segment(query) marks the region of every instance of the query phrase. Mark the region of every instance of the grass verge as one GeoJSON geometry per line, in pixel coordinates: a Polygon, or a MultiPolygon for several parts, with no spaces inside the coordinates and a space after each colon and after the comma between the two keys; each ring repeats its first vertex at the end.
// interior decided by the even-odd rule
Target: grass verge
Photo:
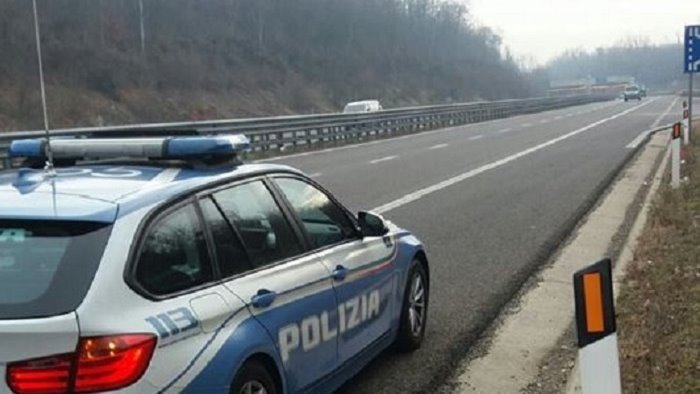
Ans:
{"type": "Polygon", "coordinates": [[[700,393],[700,145],[697,141],[700,136],[700,128],[695,129],[695,143],[686,151],[682,177],[687,176],[688,180],[679,190],[672,190],[667,179],[663,183],[652,205],[646,226],[639,240],[633,263],[629,266],[621,288],[617,306],[622,378],[624,391],[630,393],[700,393]]]}

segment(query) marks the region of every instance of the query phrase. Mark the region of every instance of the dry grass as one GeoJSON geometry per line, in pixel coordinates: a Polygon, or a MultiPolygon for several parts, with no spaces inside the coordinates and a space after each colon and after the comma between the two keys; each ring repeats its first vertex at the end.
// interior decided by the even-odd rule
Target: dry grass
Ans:
{"type": "MultiPolygon", "coordinates": [[[[694,146],[686,152],[686,163],[683,176],[689,176],[689,181],[679,190],[671,190],[666,180],[655,199],[646,228],[641,236],[634,263],[629,268],[622,287],[617,306],[623,386],[626,393],[700,393],[700,159],[700,143],[696,142],[694,146]]],[[[695,139],[700,138],[700,128],[696,128],[695,139]]]]}
{"type": "MultiPolygon", "coordinates": [[[[262,89],[252,86],[242,85],[228,91],[186,90],[160,90],[149,88],[132,88],[119,90],[113,98],[96,91],[78,87],[48,83],[47,96],[51,128],[57,128],[155,122],[170,122],[194,120],[275,116],[290,114],[337,112],[340,108],[333,104],[319,86],[304,80],[298,76],[289,74],[281,83],[262,89]]],[[[7,131],[39,129],[43,126],[41,104],[38,88],[29,82],[0,80],[0,132],[7,131]]]]}

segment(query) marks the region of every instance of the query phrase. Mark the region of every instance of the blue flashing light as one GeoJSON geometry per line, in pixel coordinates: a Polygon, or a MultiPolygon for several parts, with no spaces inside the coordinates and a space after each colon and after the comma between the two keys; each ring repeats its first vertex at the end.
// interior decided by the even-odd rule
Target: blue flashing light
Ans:
{"type": "Polygon", "coordinates": [[[16,140],[12,142],[8,150],[8,156],[11,158],[40,158],[45,157],[45,153],[44,149],[45,145],[45,140],[41,139],[26,139],[24,140],[16,140]]]}
{"type": "MultiPolygon", "coordinates": [[[[243,135],[217,135],[213,136],[181,137],[141,138],[86,138],[52,139],[50,143],[54,158],[61,159],[104,159],[127,158],[180,159],[195,159],[200,157],[223,156],[232,156],[251,149],[250,141],[243,135]]],[[[45,158],[45,139],[33,139],[31,140],[19,140],[13,141],[9,149],[9,156],[13,158],[45,158]]]]}
{"type": "Polygon", "coordinates": [[[198,137],[179,137],[168,140],[164,154],[168,157],[187,157],[208,156],[229,155],[251,150],[251,145],[248,139],[243,135],[230,135],[228,136],[198,137]]]}

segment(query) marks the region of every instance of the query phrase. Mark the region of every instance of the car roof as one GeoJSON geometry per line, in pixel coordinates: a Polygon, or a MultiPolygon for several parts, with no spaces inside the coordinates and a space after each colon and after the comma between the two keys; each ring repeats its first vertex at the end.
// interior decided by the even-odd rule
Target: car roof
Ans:
{"type": "Polygon", "coordinates": [[[287,166],[270,164],[244,164],[236,166],[197,169],[178,167],[167,167],[143,164],[125,165],[102,163],[59,168],[55,177],[48,177],[43,170],[23,169],[0,172],[0,219],[69,220],[81,220],[103,222],[113,222],[117,218],[135,210],[169,200],[189,191],[196,190],[218,182],[272,172],[288,172],[301,174],[299,171],[287,166]]]}

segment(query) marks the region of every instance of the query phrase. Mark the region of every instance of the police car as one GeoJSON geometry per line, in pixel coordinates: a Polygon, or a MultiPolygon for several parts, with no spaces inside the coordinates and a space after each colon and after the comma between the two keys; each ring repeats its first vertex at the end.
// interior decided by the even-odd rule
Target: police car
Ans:
{"type": "Polygon", "coordinates": [[[295,169],[286,166],[240,163],[235,156],[250,146],[246,138],[234,135],[133,138],[76,138],[45,140],[14,140],[8,152],[14,160],[25,160],[23,169],[0,172],[0,375],[0,393],[81,393],[115,391],[131,393],[284,393],[333,391],[386,348],[418,349],[425,334],[429,283],[428,261],[419,239],[372,213],[351,214],[328,191],[295,169]],[[51,151],[55,167],[44,165],[51,151]]]}

